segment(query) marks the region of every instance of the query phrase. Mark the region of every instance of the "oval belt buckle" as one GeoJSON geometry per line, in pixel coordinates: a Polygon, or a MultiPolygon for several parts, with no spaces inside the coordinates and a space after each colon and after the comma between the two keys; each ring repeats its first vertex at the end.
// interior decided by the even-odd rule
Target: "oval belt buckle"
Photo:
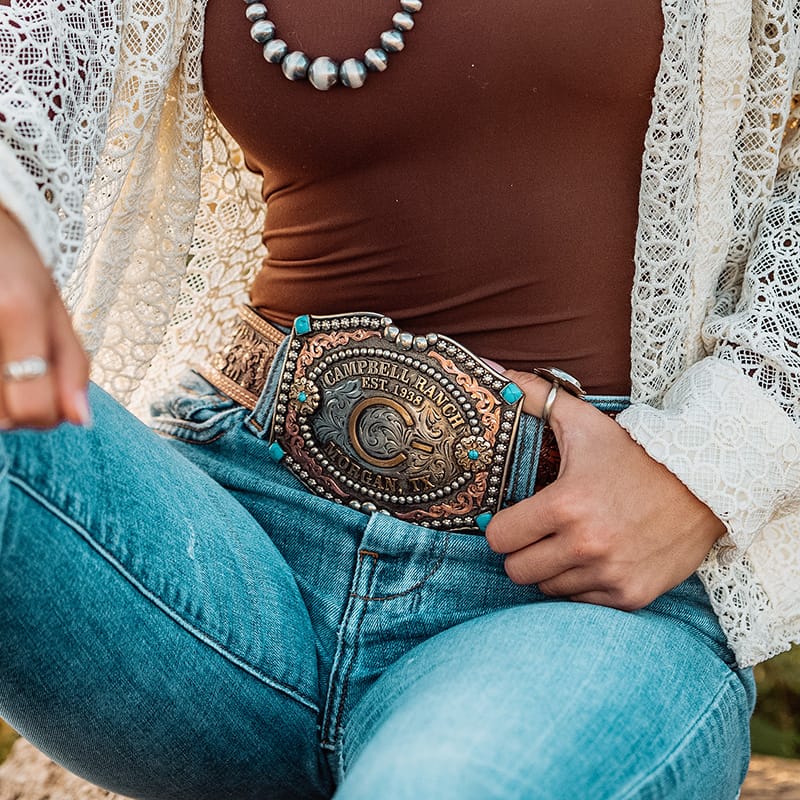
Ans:
{"type": "Polygon", "coordinates": [[[499,509],[522,406],[523,391],[457,343],[442,335],[414,336],[399,330],[388,317],[370,313],[298,317],[294,323],[280,380],[270,434],[270,455],[283,462],[313,493],[369,513],[379,511],[422,526],[444,530],[484,529],[492,515],[499,509]]]}

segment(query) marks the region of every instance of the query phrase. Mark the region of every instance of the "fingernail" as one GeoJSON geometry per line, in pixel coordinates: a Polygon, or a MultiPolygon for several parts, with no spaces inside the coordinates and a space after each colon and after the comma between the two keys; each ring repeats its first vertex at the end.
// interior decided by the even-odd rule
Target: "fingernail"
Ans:
{"type": "Polygon", "coordinates": [[[74,394],[74,405],[80,425],[87,429],[93,427],[93,420],[91,410],[89,404],[87,392],[84,390],[80,390],[74,394]]]}
{"type": "Polygon", "coordinates": [[[494,361],[493,360],[484,358],[483,361],[488,365],[501,374],[506,373],[506,368],[494,361]]]}

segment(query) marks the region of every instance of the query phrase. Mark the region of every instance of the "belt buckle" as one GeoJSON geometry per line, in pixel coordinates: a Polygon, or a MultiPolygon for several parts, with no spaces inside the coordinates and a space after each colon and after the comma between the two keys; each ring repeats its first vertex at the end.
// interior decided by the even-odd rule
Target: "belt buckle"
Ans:
{"type": "Polygon", "coordinates": [[[313,493],[368,513],[379,511],[422,526],[443,530],[483,529],[500,506],[522,405],[523,391],[456,342],[443,335],[414,336],[399,330],[389,318],[372,312],[344,315],[298,317],[294,322],[279,383],[270,434],[270,453],[285,464],[313,493]]]}

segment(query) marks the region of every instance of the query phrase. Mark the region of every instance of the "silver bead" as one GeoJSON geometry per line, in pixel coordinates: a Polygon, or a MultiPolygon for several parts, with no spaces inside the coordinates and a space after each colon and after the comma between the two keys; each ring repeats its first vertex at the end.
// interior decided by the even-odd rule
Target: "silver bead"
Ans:
{"type": "Polygon", "coordinates": [[[249,3],[245,13],[248,20],[253,23],[259,20],[266,19],[268,15],[267,7],[262,3],[258,2],[249,3]]]}
{"type": "Polygon", "coordinates": [[[290,80],[301,80],[306,77],[310,62],[309,58],[301,51],[292,51],[282,60],[281,67],[286,78],[290,80]]]}
{"type": "Polygon", "coordinates": [[[422,0],[400,0],[400,5],[403,10],[412,13],[416,13],[422,9],[422,0]]]}
{"type": "Polygon", "coordinates": [[[322,56],[315,59],[310,65],[308,72],[308,78],[311,84],[317,89],[321,91],[325,91],[332,87],[338,80],[338,64],[332,59],[326,56],[322,56]]]}
{"type": "Polygon", "coordinates": [[[369,70],[375,72],[382,72],[388,67],[388,58],[387,54],[384,50],[377,48],[369,48],[364,55],[364,62],[369,70]]]}
{"type": "Polygon", "coordinates": [[[401,31],[410,31],[414,26],[414,20],[410,13],[404,12],[396,12],[392,18],[392,22],[395,28],[401,31]]]}
{"type": "Polygon", "coordinates": [[[367,69],[363,62],[354,58],[348,58],[342,64],[339,71],[339,79],[344,86],[354,89],[360,88],[365,83],[367,75],[367,69]]]}
{"type": "Polygon", "coordinates": [[[265,44],[263,48],[263,56],[268,62],[276,64],[280,63],[288,52],[288,46],[284,40],[280,39],[273,39],[265,44]]]}
{"type": "Polygon", "coordinates": [[[398,30],[392,29],[393,30],[384,31],[380,37],[380,42],[383,49],[389,52],[400,52],[404,47],[404,41],[402,33],[398,30]]]}
{"type": "Polygon", "coordinates": [[[272,39],[275,33],[275,24],[269,20],[257,20],[251,27],[250,32],[251,38],[258,43],[263,44],[272,39]]]}

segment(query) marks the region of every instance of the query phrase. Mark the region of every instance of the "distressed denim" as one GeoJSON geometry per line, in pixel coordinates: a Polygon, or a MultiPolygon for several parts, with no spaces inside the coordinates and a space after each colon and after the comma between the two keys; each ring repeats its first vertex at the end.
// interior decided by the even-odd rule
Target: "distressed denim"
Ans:
{"type": "MultiPolygon", "coordinates": [[[[749,757],[748,721],[754,700],[752,672],[737,668],[699,581],[694,577],[635,613],[547,598],[535,586],[514,586],[480,534],[435,532],[380,514],[369,516],[307,493],[289,471],[269,457],[266,433],[274,381],[269,382],[254,412],[247,411],[192,374],[177,394],[154,405],[153,433],[94,386],[90,393],[96,424],[90,431],[64,425],[52,432],[11,432],[0,436],[0,714],[51,757],[92,781],[133,798],[202,800],[295,798],[468,800],[473,799],[668,798],[730,800],[736,797],[749,757]]],[[[531,458],[519,460],[509,494],[522,493],[534,470],[538,425],[528,420],[524,433],[531,458]]]]}

